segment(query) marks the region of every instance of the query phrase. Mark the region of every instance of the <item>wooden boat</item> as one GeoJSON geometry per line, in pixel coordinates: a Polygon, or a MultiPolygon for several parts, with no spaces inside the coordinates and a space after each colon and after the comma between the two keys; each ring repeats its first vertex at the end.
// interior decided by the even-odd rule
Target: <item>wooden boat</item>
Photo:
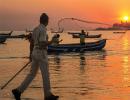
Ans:
{"type": "Polygon", "coordinates": [[[26,29],[26,33],[32,33],[33,31],[34,30],[30,30],[26,29]]]}
{"type": "Polygon", "coordinates": [[[79,52],[90,51],[94,51],[103,49],[106,43],[106,39],[104,39],[94,42],[89,42],[84,44],[86,45],[80,45],[79,43],[71,44],[60,44],[57,46],[49,45],[48,48],[48,53],[54,53],[69,52],[79,52]]]}
{"type": "Polygon", "coordinates": [[[8,33],[0,33],[0,43],[4,43],[7,39],[8,38],[10,37],[13,31],[12,31],[8,33]]]}
{"type": "Polygon", "coordinates": [[[69,32],[67,33],[72,35],[75,34],[81,34],[81,32],[69,32]]]}
{"type": "Polygon", "coordinates": [[[11,36],[11,35],[13,31],[12,31],[8,33],[0,33],[0,36],[11,36]]]}
{"type": "Polygon", "coordinates": [[[126,31],[114,31],[116,32],[112,32],[115,33],[126,33],[126,31]]]}
{"type": "MultiPolygon", "coordinates": [[[[93,35],[91,35],[87,34],[89,35],[85,34],[85,38],[100,38],[101,36],[101,34],[93,35]]],[[[73,36],[72,34],[73,38],[80,38],[80,34],[73,34],[73,36]]]]}
{"type": "Polygon", "coordinates": [[[5,36],[0,36],[0,42],[1,44],[5,42],[7,39],[7,37],[5,36]]]}
{"type": "Polygon", "coordinates": [[[7,37],[10,38],[26,38],[28,36],[24,34],[20,34],[22,35],[14,35],[7,37]]]}

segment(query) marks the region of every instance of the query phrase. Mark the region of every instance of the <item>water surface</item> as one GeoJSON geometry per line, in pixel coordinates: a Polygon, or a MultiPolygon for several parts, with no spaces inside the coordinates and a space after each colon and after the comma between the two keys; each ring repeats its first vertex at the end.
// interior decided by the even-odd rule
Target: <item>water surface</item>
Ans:
{"type": "MultiPolygon", "coordinates": [[[[102,34],[102,38],[104,38],[108,39],[106,45],[104,49],[100,51],[90,51],[83,53],[64,53],[57,55],[50,55],[48,56],[49,62],[49,64],[51,83],[53,93],[60,96],[60,100],[130,100],[130,44],[130,31],[128,31],[124,34],[113,34],[113,31],[92,31],[89,33],[94,34],[102,34]]],[[[0,87],[4,85],[18,70],[28,62],[28,58],[29,50],[28,45],[29,45],[28,41],[20,39],[8,39],[6,43],[7,44],[1,44],[0,47],[0,87]]],[[[36,77],[29,87],[24,93],[22,96],[22,100],[43,100],[42,81],[40,71],[39,71],[36,77]]],[[[12,94],[11,93],[11,89],[17,87],[28,73],[30,68],[30,66],[28,66],[25,70],[20,73],[6,88],[0,91],[0,100],[13,100],[12,94]]],[[[71,35],[66,34],[68,33],[64,33],[60,35],[63,40],[62,44],[63,43],[72,43],[79,42],[79,39],[72,39],[71,35]]],[[[100,39],[98,39],[90,40],[92,39],[86,39],[86,43],[88,41],[96,41],[100,39]]],[[[15,34],[20,34],[25,32],[23,32],[19,31],[15,31],[14,35],[15,34]]],[[[49,34],[50,39],[51,38],[53,34],[49,34]]]]}

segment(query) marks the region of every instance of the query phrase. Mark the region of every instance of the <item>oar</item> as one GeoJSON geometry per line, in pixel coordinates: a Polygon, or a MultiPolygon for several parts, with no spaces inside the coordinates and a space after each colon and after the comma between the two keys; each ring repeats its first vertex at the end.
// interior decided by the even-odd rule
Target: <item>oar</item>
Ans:
{"type": "Polygon", "coordinates": [[[1,90],[5,88],[17,75],[25,68],[27,67],[30,62],[30,61],[24,65],[13,77],[9,80],[8,79],[7,83],[4,84],[1,88],[1,90]]]}

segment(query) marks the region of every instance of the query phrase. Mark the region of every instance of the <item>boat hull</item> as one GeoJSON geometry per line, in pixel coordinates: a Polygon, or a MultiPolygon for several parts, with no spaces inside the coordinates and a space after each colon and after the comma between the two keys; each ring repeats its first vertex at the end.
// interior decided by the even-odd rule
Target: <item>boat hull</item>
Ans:
{"type": "Polygon", "coordinates": [[[80,45],[79,43],[75,44],[60,44],[57,46],[51,46],[53,45],[48,46],[48,53],[53,53],[68,52],[79,52],[90,51],[94,51],[103,49],[106,43],[106,39],[103,39],[96,42],[93,42],[85,43],[85,45],[80,45]]]}
{"type": "Polygon", "coordinates": [[[7,36],[8,37],[9,35],[10,37],[13,31],[12,31],[8,33],[0,33],[0,36],[7,36]]]}
{"type": "MultiPolygon", "coordinates": [[[[97,34],[99,35],[85,35],[85,38],[100,38],[101,36],[101,34],[97,34]]],[[[73,36],[72,34],[73,38],[80,38],[79,34],[73,34],[73,36]]]]}
{"type": "Polygon", "coordinates": [[[7,37],[5,36],[0,36],[0,43],[4,43],[7,39],[7,37]]]}

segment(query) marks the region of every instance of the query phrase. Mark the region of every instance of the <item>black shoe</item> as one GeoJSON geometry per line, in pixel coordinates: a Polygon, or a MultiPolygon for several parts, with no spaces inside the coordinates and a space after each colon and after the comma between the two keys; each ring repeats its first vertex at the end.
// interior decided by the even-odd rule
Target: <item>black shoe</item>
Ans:
{"type": "Polygon", "coordinates": [[[20,99],[21,93],[21,92],[16,89],[13,89],[12,92],[16,100],[22,100],[20,99]]]}
{"type": "Polygon", "coordinates": [[[52,95],[48,97],[45,97],[45,100],[58,100],[59,96],[52,95]]]}

